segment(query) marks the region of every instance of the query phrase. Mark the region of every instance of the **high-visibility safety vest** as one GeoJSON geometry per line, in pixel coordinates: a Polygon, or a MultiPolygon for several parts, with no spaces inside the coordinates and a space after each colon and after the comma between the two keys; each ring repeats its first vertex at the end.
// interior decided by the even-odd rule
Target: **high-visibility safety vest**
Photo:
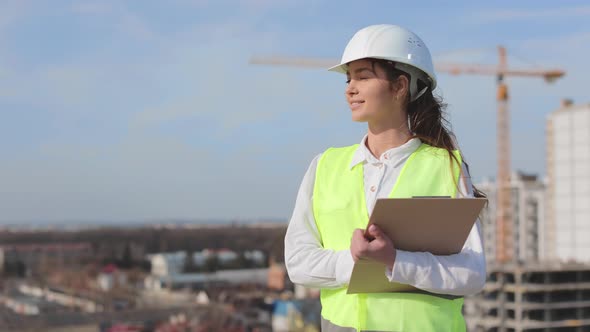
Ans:
{"type": "MultiPolygon", "coordinates": [[[[346,294],[346,287],[342,288],[321,290],[322,317],[337,326],[354,328],[358,331],[402,331],[406,332],[457,331],[466,331],[465,322],[461,312],[464,298],[450,299],[422,293],[384,293],[346,294]]],[[[351,168],[350,164],[358,145],[340,148],[331,148],[325,151],[318,162],[313,193],[313,212],[324,249],[338,250],[349,250],[352,232],[358,228],[364,229],[368,222],[368,211],[366,206],[362,163],[351,168]]],[[[413,196],[456,196],[460,171],[461,157],[458,151],[453,152],[459,164],[454,161],[446,150],[423,144],[411,154],[401,171],[389,197],[396,198],[409,198],[413,196]]]]}

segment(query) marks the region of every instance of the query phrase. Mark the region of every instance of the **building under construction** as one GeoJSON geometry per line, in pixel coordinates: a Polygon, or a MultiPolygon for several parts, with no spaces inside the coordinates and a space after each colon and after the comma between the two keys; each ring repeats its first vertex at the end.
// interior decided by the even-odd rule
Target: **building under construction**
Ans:
{"type": "Polygon", "coordinates": [[[490,205],[481,218],[488,263],[488,280],[482,293],[465,300],[465,316],[470,331],[590,331],[590,245],[588,241],[590,227],[588,221],[590,217],[590,149],[587,143],[590,136],[590,105],[574,105],[566,100],[559,109],[547,117],[547,183],[541,182],[534,177],[521,174],[513,174],[510,180],[507,216],[504,231],[498,231],[497,212],[497,183],[487,182],[480,184],[480,188],[489,195],[490,205]]]}
{"type": "Polygon", "coordinates": [[[488,267],[488,279],[483,291],[475,297],[465,298],[465,316],[469,331],[516,331],[590,331],[590,265],[575,263],[545,263],[513,264],[492,265],[488,267]]]}
{"type": "Polygon", "coordinates": [[[547,206],[547,226],[549,230],[547,240],[547,246],[554,259],[566,261],[572,260],[590,263],[590,143],[590,103],[575,105],[569,100],[564,100],[560,108],[550,114],[547,118],[547,173],[548,177],[547,206]]]}

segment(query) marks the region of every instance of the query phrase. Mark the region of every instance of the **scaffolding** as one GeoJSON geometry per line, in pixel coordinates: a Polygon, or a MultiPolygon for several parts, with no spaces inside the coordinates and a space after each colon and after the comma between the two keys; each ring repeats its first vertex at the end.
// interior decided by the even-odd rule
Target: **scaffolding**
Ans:
{"type": "Polygon", "coordinates": [[[531,264],[512,264],[489,266],[488,271],[488,280],[482,292],[475,296],[465,298],[465,314],[468,331],[502,332],[539,331],[590,331],[590,265],[575,263],[554,263],[544,262],[531,264]]]}

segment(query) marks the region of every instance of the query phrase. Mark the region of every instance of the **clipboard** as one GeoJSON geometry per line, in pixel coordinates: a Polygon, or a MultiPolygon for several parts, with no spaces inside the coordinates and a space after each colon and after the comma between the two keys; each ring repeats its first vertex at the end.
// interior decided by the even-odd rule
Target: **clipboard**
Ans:
{"type": "MultiPolygon", "coordinates": [[[[429,252],[436,255],[448,255],[455,254],[460,252],[479,214],[487,201],[486,198],[417,197],[416,197],[414,198],[392,198],[378,199],[369,220],[367,228],[372,224],[378,225],[392,240],[397,249],[414,252],[429,252]]],[[[412,291],[417,289],[409,285],[389,282],[385,275],[386,265],[377,262],[368,260],[360,260],[355,263],[347,290],[347,294],[412,291]]]]}

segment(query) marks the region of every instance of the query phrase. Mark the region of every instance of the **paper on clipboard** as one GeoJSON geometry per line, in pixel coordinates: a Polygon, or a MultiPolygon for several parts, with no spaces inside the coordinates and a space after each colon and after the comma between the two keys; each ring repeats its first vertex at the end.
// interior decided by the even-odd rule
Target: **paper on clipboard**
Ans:
{"type": "MultiPolygon", "coordinates": [[[[429,197],[427,198],[394,198],[378,199],[369,220],[369,224],[376,224],[391,238],[397,249],[415,252],[430,252],[436,255],[448,255],[460,252],[480,212],[488,200],[484,198],[447,198],[429,197]]],[[[385,275],[385,265],[370,260],[360,260],[355,263],[349,284],[347,294],[358,293],[392,292],[413,290],[414,287],[403,284],[389,282],[385,275]]]]}

